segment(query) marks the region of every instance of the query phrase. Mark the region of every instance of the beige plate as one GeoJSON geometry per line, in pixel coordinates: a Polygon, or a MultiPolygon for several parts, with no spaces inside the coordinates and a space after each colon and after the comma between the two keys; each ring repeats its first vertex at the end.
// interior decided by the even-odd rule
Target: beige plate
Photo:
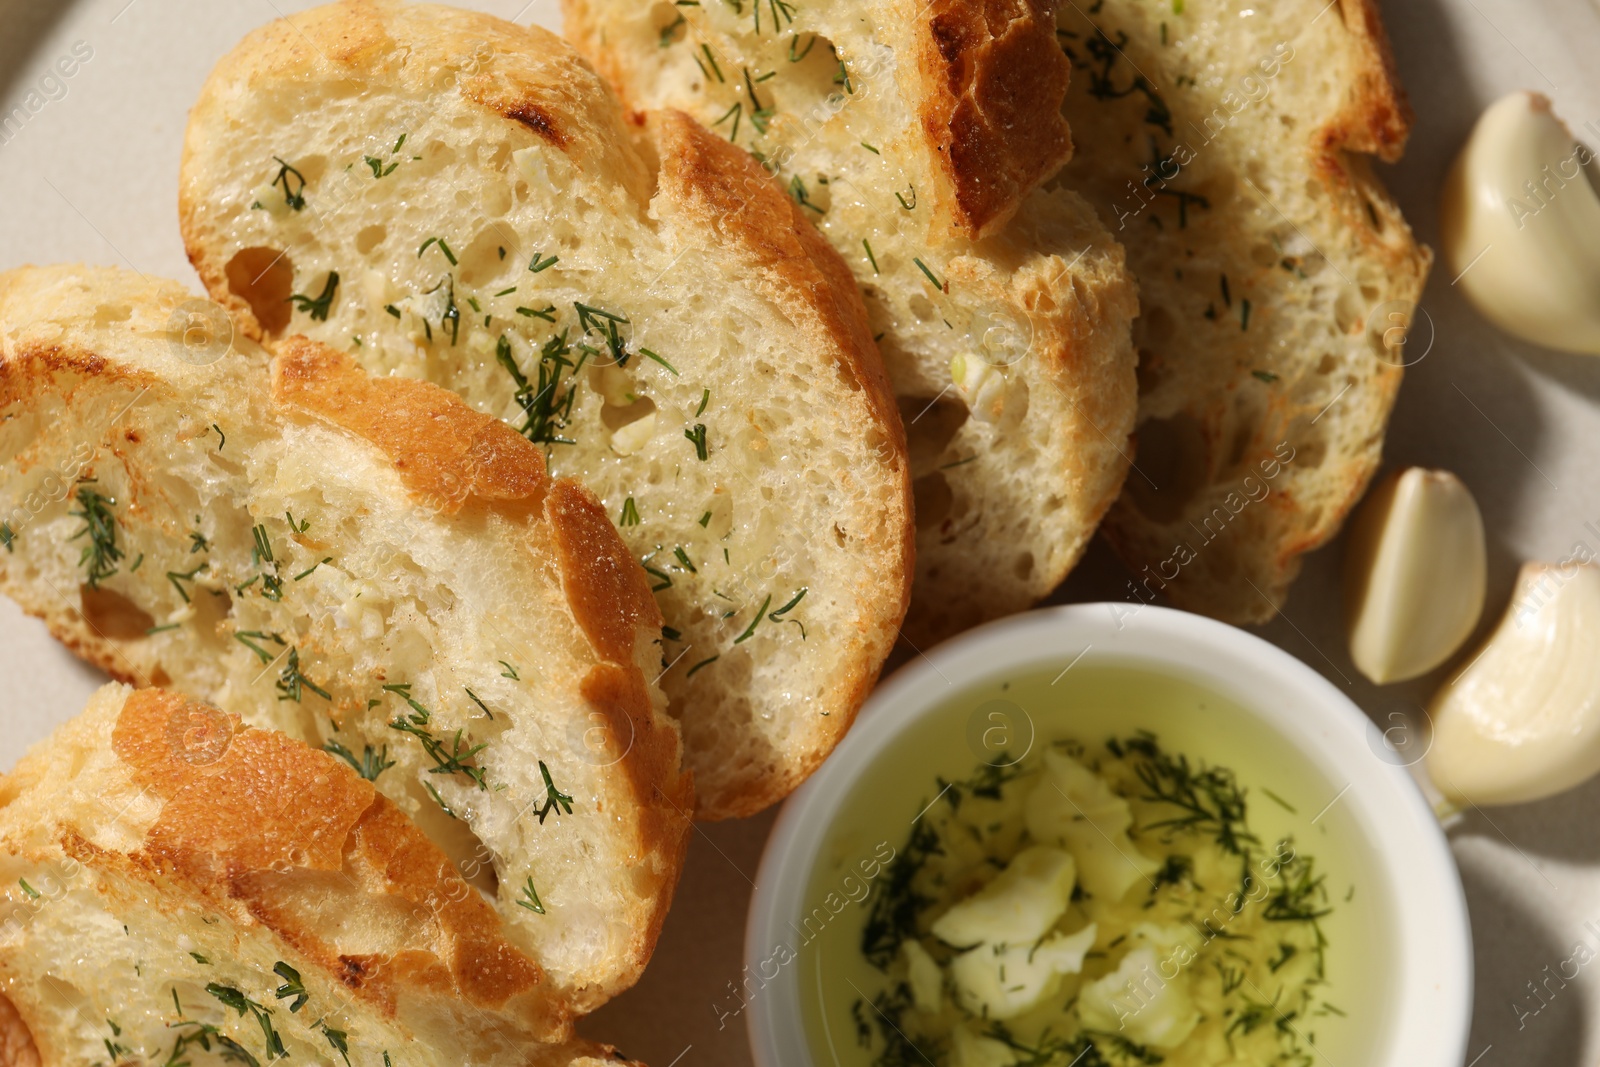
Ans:
{"type": "MultiPolygon", "coordinates": [[[[0,119],[22,106],[28,117],[0,129],[0,267],[78,259],[168,275],[199,288],[183,256],[176,223],[176,173],[186,111],[214,62],[252,27],[310,3],[290,0],[0,0],[0,119]],[[80,41],[94,52],[69,78],[53,80],[54,65],[80,41]]],[[[1475,490],[1490,530],[1490,623],[1506,600],[1520,559],[1565,557],[1579,541],[1600,554],[1600,360],[1540,352],[1496,334],[1466,307],[1444,268],[1436,270],[1423,305],[1437,333],[1431,351],[1409,374],[1393,419],[1388,460],[1451,467],[1475,490]]],[[[1539,1006],[1526,986],[1560,970],[1580,943],[1600,957],[1600,781],[1561,797],[1528,807],[1469,813],[1451,837],[1465,879],[1478,951],[1476,1020],[1468,1057],[1493,1046],[1478,1067],[1536,1063],[1550,1067],[1588,1067],[1600,1058],[1600,980],[1588,968],[1539,1006]]],[[[1544,91],[1573,125],[1600,124],[1600,10],[1589,0],[1386,0],[1401,75],[1419,116],[1406,161],[1384,174],[1421,238],[1437,246],[1436,190],[1456,149],[1484,104],[1515,88],[1544,91]]],[[[729,990],[741,983],[743,918],[770,817],[707,827],[697,836],[675,910],[642,986],[603,1011],[587,1029],[656,1067],[749,1063],[740,1002],[729,990]]],[[[54,645],[39,625],[0,601],[0,767],[79,709],[101,679],[54,645]]],[[[1341,686],[1387,729],[1426,698],[1437,678],[1380,692],[1358,678],[1343,647],[1337,595],[1338,544],[1311,557],[1282,618],[1261,632],[1341,686]]],[[[1102,545],[1095,547],[1061,599],[1122,599],[1125,577],[1102,545]]],[[[466,5],[555,27],[556,0],[477,0],[466,5]]],[[[1412,342],[1426,344],[1427,319],[1412,342]]]]}

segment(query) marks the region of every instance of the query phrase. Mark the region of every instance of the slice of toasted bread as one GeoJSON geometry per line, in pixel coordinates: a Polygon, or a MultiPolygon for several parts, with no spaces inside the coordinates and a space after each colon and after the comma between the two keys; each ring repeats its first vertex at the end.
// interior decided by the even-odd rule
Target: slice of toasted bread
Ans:
{"type": "Polygon", "coordinates": [[[212,701],[252,725],[275,727],[349,760],[499,902],[511,940],[536,960],[575,1008],[583,1010],[633,982],[650,954],[682,863],[692,802],[677,735],[658,689],[660,619],[644,576],[591,496],[574,482],[547,479],[539,451],[503,425],[429,383],[367,378],[339,353],[302,339],[283,347],[273,366],[255,343],[205,333],[228,315],[177,286],[110,269],[65,267],[0,274],[0,587],[77,652],[126,682],[167,685],[212,701]]]}
{"type": "Polygon", "coordinates": [[[1109,539],[1133,571],[1140,600],[1164,590],[1178,605],[1236,622],[1265,621],[1278,611],[1304,554],[1330,539],[1373,475],[1404,362],[1403,339],[1431,263],[1362,155],[1398,158],[1411,121],[1372,0],[1297,0],[1242,10],[1221,0],[1187,0],[1174,8],[1138,0],[1107,0],[1097,5],[1064,4],[1059,14],[1063,45],[1078,66],[1065,110],[1082,150],[1059,179],[1090,198],[1128,249],[1145,308],[1134,333],[1142,355],[1138,467],[1106,525],[1109,539]]]}
{"type": "Polygon", "coordinates": [[[251,35],[215,69],[190,117],[180,207],[187,250],[208,290],[270,347],[291,330],[346,349],[374,373],[425,378],[457,391],[477,409],[505,419],[546,450],[551,468],[591,486],[649,572],[666,622],[662,684],[683,727],[702,816],[747,815],[786,795],[833,749],[877,675],[904,612],[911,572],[910,490],[902,433],[859,298],[843,265],[757,165],[680,114],[658,114],[631,131],[611,92],[565,43],[545,32],[454,9],[351,0],[272,23],[251,35]]]}
{"type": "Polygon", "coordinates": [[[7,1067],[100,1063],[345,1062],[362,1065],[559,1064],[609,1061],[611,1049],[572,1042],[566,1010],[538,966],[509,940],[494,909],[397,807],[341,761],[276,732],[243,727],[235,716],[168,691],[108,685],[95,694],[85,711],[32,750],[0,784],[0,1019],[7,1067]]]}
{"type": "Polygon", "coordinates": [[[1069,69],[1056,44],[1050,6],[1042,0],[1007,0],[979,5],[946,0],[876,0],[834,5],[760,0],[688,4],[631,0],[563,0],[567,32],[635,107],[680,107],[763,160],[850,266],[862,289],[907,426],[916,487],[917,579],[905,634],[920,647],[988,618],[1024,609],[1054,588],[1071,568],[1124,480],[1136,397],[1130,326],[1137,300],[1121,251],[1086,202],[1071,192],[1033,191],[1068,158],[1072,142],[1058,112],[1069,69]]]}

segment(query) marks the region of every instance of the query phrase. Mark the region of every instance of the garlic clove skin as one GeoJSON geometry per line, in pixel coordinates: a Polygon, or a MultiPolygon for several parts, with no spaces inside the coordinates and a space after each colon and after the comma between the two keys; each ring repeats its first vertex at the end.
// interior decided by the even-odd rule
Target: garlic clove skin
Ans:
{"type": "Polygon", "coordinates": [[[1600,566],[1590,563],[1563,565],[1528,563],[1521,570],[1510,607],[1479,655],[1436,694],[1430,708],[1434,734],[1426,765],[1435,784],[1452,799],[1483,805],[1523,803],[1555,795],[1600,773],[1600,577],[1600,566]]]}
{"type": "Polygon", "coordinates": [[[1470,491],[1453,473],[1412,467],[1391,474],[1370,492],[1352,525],[1344,567],[1345,618],[1350,652],[1357,668],[1374,683],[1385,684],[1422,676],[1446,661],[1472,633],[1483,611],[1487,574],[1486,538],[1481,514],[1470,491]]]}
{"type": "Polygon", "coordinates": [[[1484,111],[1447,178],[1441,198],[1442,245],[1452,275],[1478,310],[1503,330],[1523,340],[1572,353],[1600,354],[1600,304],[1592,296],[1600,287],[1600,202],[1584,171],[1594,157],[1553,113],[1549,99],[1535,93],[1517,91],[1484,111]]]}

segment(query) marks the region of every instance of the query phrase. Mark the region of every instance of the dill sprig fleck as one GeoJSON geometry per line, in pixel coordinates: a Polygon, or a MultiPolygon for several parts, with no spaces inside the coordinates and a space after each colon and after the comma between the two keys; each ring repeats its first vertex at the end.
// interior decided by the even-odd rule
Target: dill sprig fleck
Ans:
{"type": "Polygon", "coordinates": [[[573,814],[573,798],[559,790],[556,786],[545,762],[540,759],[539,768],[546,790],[546,800],[536,813],[541,826],[548,814],[554,811],[558,816],[562,814],[573,814]]]}
{"type": "Polygon", "coordinates": [[[79,566],[87,565],[87,578],[90,588],[97,588],[99,583],[117,573],[117,564],[125,555],[117,544],[117,522],[112,509],[116,503],[115,499],[86,486],[80,486],[76,494],[79,510],[69,511],[70,516],[82,519],[85,524],[83,529],[72,535],[73,540],[87,535],[90,539],[80,555],[79,566]]]}
{"type": "Polygon", "coordinates": [[[413,710],[411,715],[398,715],[388,724],[390,728],[416,737],[426,753],[436,765],[428,771],[433,774],[463,774],[478,785],[479,789],[487,789],[485,769],[469,761],[489,746],[485,743],[464,746],[462,728],[456,731],[448,749],[427,727],[431,720],[431,712],[411,695],[409,683],[402,685],[385,685],[383,689],[401,696],[413,710]]]}
{"type": "Polygon", "coordinates": [[[511,376],[517,388],[514,395],[526,419],[519,432],[536,444],[576,444],[575,440],[560,433],[568,424],[576,396],[576,375],[578,367],[570,357],[572,349],[568,341],[568,330],[564,329],[541,346],[536,383],[530,381],[517,365],[506,337],[501,338],[496,351],[497,360],[511,376]]]}
{"type": "Polygon", "coordinates": [[[282,961],[278,961],[273,968],[274,973],[285,980],[275,991],[275,998],[281,1000],[294,998],[289,1008],[291,1014],[299,1011],[309,999],[309,995],[304,986],[300,973],[292,966],[282,961]]]}
{"type": "Polygon", "coordinates": [[[458,265],[457,258],[443,236],[434,236],[424,241],[417,254],[417,258],[421,259],[429,247],[436,245],[453,268],[458,265]]]}
{"type": "Polygon", "coordinates": [[[735,645],[742,643],[753,635],[764,614],[770,606],[772,597],[769,592],[747,627],[734,641],[735,645]]]}
{"type": "Polygon", "coordinates": [[[286,645],[285,641],[278,633],[257,631],[236,631],[233,637],[256,654],[263,664],[270,664],[276,657],[256,643],[256,641],[272,641],[281,647],[286,645]]]}
{"type": "Polygon", "coordinates": [[[387,745],[377,751],[369,744],[364,746],[363,754],[359,759],[345,746],[336,739],[331,739],[323,745],[324,750],[348,763],[366,781],[375,781],[383,771],[395,765],[395,761],[387,759],[387,745]]]}
{"type": "Polygon", "coordinates": [[[187,572],[167,571],[166,576],[186,604],[191,602],[190,594],[182,583],[186,581],[193,581],[198,573],[208,567],[208,562],[204,562],[187,572]]]}
{"type": "Polygon", "coordinates": [[[207,983],[206,991],[226,1006],[235,1009],[241,1018],[248,1012],[253,1015],[263,1032],[269,1059],[286,1058],[287,1052],[280,1037],[275,1031],[271,1022],[271,1010],[256,1002],[238,989],[215,983],[207,983]]]}
{"type": "Polygon", "coordinates": [[[330,693],[317,685],[301,672],[298,648],[291,648],[284,666],[275,685],[279,692],[278,700],[293,700],[298,703],[302,701],[304,690],[308,689],[327,700],[332,700],[330,693]]]}
{"type": "Polygon", "coordinates": [[[802,587],[788,602],[781,607],[770,612],[766,617],[771,621],[780,623],[789,622],[799,627],[802,634],[802,639],[806,640],[806,632],[803,624],[796,619],[787,619],[783,617],[799,605],[808,592],[808,587],[802,587]]]}
{"type": "Polygon", "coordinates": [[[275,187],[281,186],[285,199],[286,205],[296,212],[303,210],[306,205],[304,194],[306,183],[304,176],[294,167],[275,155],[272,159],[279,164],[280,168],[271,185],[275,187]],[[291,190],[291,182],[298,183],[291,190]]]}
{"type": "Polygon", "coordinates": [[[798,174],[791,178],[789,186],[789,192],[791,196],[801,208],[815,212],[819,216],[825,214],[825,209],[811,202],[808,190],[803,180],[798,174]]]}
{"type": "Polygon", "coordinates": [[[463,687],[469,697],[485,714],[492,721],[496,718],[490,709],[484,701],[469,687],[463,687]]]}
{"type": "Polygon", "coordinates": [[[520,906],[541,915],[547,913],[539,897],[530,874],[521,890],[521,897],[516,903],[520,906]]]}
{"type": "Polygon", "coordinates": [[[880,273],[880,268],[867,238],[863,238],[862,243],[875,275],[880,273]]]}
{"type": "Polygon", "coordinates": [[[723,115],[711,124],[713,128],[721,125],[730,118],[733,119],[729,135],[730,142],[736,140],[740,122],[743,112],[743,101],[735,101],[723,115]]]}
{"type": "Polygon", "coordinates": [[[1160,748],[1152,734],[1142,732],[1132,737],[1108,744],[1108,748],[1121,759],[1125,751],[1133,758],[1134,772],[1145,789],[1140,799],[1177,808],[1178,814],[1143,825],[1143,831],[1167,831],[1167,838],[1176,831],[1209,833],[1221,849],[1233,855],[1244,855],[1249,845],[1259,845],[1259,839],[1246,827],[1246,790],[1240,787],[1233,772],[1225,768],[1193,766],[1185,754],[1171,755],[1160,748]]]}
{"type": "Polygon", "coordinates": [[[533,273],[540,273],[548,269],[559,262],[559,256],[553,255],[542,259],[540,253],[535,252],[529,264],[528,270],[533,273]]]}
{"type": "Polygon", "coordinates": [[[630,496],[625,500],[618,523],[619,527],[628,527],[638,525],[641,521],[634,498],[630,496]]]}
{"type": "Polygon", "coordinates": [[[297,310],[308,313],[314,321],[326,321],[330,315],[331,305],[338,287],[340,278],[337,271],[330,271],[326,279],[322,292],[315,298],[301,294],[294,294],[289,298],[295,305],[297,310]]]}
{"type": "Polygon", "coordinates": [[[708,459],[707,429],[704,423],[696,423],[692,430],[686,428],[683,432],[685,437],[694,444],[698,460],[703,462],[708,459]]]}

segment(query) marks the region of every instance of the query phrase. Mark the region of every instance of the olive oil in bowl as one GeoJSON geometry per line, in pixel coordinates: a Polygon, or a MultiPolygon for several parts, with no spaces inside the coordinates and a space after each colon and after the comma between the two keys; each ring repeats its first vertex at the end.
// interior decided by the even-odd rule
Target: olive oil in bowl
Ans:
{"type": "Polygon", "coordinates": [[[801,917],[771,956],[772,968],[795,967],[811,1063],[833,1067],[967,1066],[1073,1067],[1160,1062],[1174,1067],[1373,1062],[1389,1037],[1386,954],[1392,942],[1394,910],[1378,865],[1337,783],[1256,713],[1179,672],[1102,659],[1024,668],[960,690],[897,737],[847,789],[809,872],[801,917]],[[1007,899],[984,900],[1023,852],[1032,863],[1071,865],[1070,893],[1032,927],[1016,927],[1018,900],[1034,903],[1044,890],[1021,882],[1007,899]],[[953,945],[933,932],[941,917],[957,912],[1026,931],[1025,946],[967,923],[953,945]]]}

